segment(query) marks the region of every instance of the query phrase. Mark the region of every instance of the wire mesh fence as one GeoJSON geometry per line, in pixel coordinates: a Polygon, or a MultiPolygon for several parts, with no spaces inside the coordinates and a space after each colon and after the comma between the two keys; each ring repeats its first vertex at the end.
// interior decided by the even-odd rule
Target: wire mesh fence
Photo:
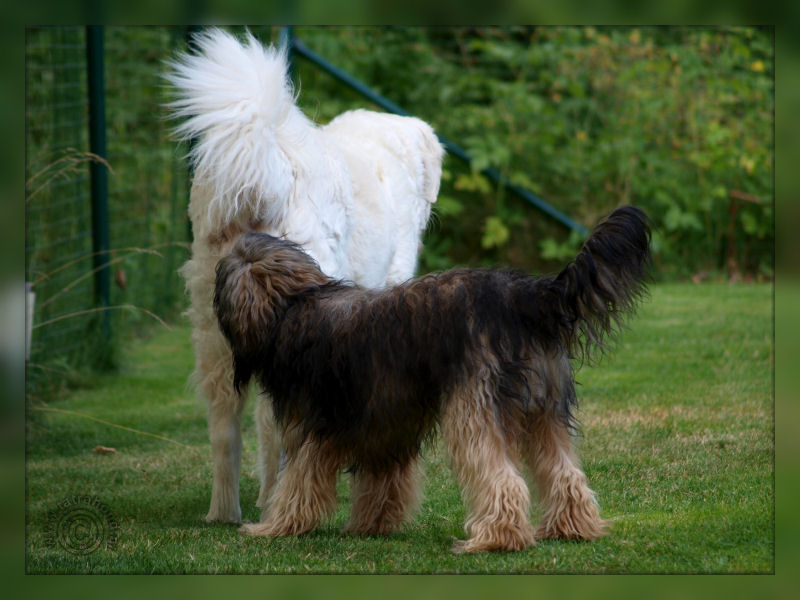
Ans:
{"type": "Polygon", "coordinates": [[[99,157],[89,151],[87,68],[87,29],[82,27],[29,28],[26,43],[26,276],[36,294],[28,376],[29,387],[76,367],[110,365],[118,342],[157,316],[166,320],[174,317],[184,305],[183,285],[176,271],[188,255],[190,232],[187,220],[188,176],[182,150],[172,142],[162,106],[168,97],[161,80],[165,61],[184,40],[183,29],[114,27],[103,28],[107,156],[99,157]],[[90,168],[92,164],[108,170],[108,250],[99,254],[93,242],[90,168]],[[111,282],[107,306],[98,306],[94,277],[99,267],[108,269],[111,282]]]}

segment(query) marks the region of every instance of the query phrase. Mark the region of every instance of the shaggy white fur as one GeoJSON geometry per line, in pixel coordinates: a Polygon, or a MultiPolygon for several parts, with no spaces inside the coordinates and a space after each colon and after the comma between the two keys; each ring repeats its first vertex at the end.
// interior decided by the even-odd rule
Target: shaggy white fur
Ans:
{"type": "MultiPolygon", "coordinates": [[[[241,416],[245,400],[232,390],[231,352],[219,329],[212,308],[215,265],[244,231],[258,231],[286,237],[303,246],[329,276],[376,288],[396,284],[409,279],[415,270],[421,236],[438,193],[443,150],[430,126],[418,119],[358,110],[344,113],[322,128],[298,110],[283,50],[263,46],[248,32],[244,43],[222,30],[212,29],[196,36],[198,53],[177,56],[166,78],[175,89],[176,99],[168,105],[174,117],[183,119],[176,129],[177,137],[196,141],[189,155],[195,170],[189,209],[194,235],[191,258],[182,269],[190,296],[196,361],[194,380],[209,404],[209,430],[215,467],[208,521],[239,522],[241,518],[238,487],[241,450],[241,416]]],[[[258,505],[263,509],[276,477],[278,446],[269,408],[260,405],[257,415],[261,488],[258,505]]]]}

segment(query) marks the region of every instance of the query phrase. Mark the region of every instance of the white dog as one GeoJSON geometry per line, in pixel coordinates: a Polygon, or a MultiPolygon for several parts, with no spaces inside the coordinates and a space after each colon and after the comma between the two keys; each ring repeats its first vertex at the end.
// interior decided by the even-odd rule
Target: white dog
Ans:
{"type": "MultiPolygon", "coordinates": [[[[190,296],[196,361],[194,379],[209,405],[208,417],[213,460],[212,498],[206,521],[240,522],[239,473],[242,445],[240,420],[246,397],[233,391],[231,351],[219,329],[212,307],[216,266],[242,233],[256,231],[285,237],[301,245],[331,278],[351,280],[366,287],[378,288],[403,282],[413,276],[423,231],[439,189],[443,151],[431,127],[418,119],[358,110],[344,113],[322,128],[313,123],[296,107],[284,51],[261,45],[249,32],[244,43],[222,30],[213,29],[196,36],[199,53],[177,57],[167,78],[176,91],[176,100],[169,104],[174,117],[186,119],[175,129],[180,138],[196,140],[190,154],[195,171],[189,209],[194,235],[191,258],[182,269],[190,296]]],[[[259,402],[256,409],[261,484],[258,505],[264,510],[277,473],[280,443],[268,402],[259,402]]]]}

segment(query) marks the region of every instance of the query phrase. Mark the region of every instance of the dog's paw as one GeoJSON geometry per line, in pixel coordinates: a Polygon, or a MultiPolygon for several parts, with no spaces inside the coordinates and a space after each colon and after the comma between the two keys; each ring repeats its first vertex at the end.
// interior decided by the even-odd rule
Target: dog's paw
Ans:
{"type": "Polygon", "coordinates": [[[534,534],[536,539],[547,540],[555,539],[566,540],[580,540],[593,541],[608,534],[610,527],[610,522],[599,518],[599,515],[592,518],[579,519],[565,518],[549,522],[541,523],[535,528],[534,534]]]}
{"type": "Polygon", "coordinates": [[[527,531],[525,537],[515,536],[511,536],[504,539],[488,539],[472,538],[465,540],[457,540],[451,547],[451,552],[455,554],[468,554],[480,552],[517,552],[536,545],[535,540],[527,531]]]}
{"type": "Polygon", "coordinates": [[[261,525],[257,523],[246,523],[239,527],[238,532],[246,535],[255,536],[260,535],[264,535],[263,531],[263,527],[258,527],[261,525]]]}
{"type": "Polygon", "coordinates": [[[204,518],[205,522],[210,524],[214,523],[227,524],[238,524],[242,522],[240,513],[238,514],[233,514],[223,515],[219,513],[215,513],[209,512],[204,518]]]}
{"type": "Polygon", "coordinates": [[[261,523],[245,523],[237,530],[242,534],[250,536],[269,537],[283,537],[291,535],[296,535],[303,532],[286,531],[279,528],[273,523],[259,522],[261,523]]]}

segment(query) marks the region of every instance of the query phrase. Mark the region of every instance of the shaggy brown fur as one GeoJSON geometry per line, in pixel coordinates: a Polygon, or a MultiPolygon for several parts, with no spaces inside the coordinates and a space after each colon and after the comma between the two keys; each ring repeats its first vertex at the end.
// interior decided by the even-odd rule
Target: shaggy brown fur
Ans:
{"type": "Polygon", "coordinates": [[[327,278],[309,256],[292,243],[262,234],[246,234],[218,265],[214,304],[221,328],[233,350],[235,387],[241,388],[255,375],[271,399],[274,416],[283,431],[289,461],[260,523],[242,528],[252,535],[295,535],[316,527],[334,509],[336,474],[345,467],[354,474],[352,518],[346,529],[361,533],[390,533],[408,520],[419,501],[416,472],[420,448],[440,425],[468,509],[467,540],[457,544],[453,551],[520,550],[533,544],[536,537],[596,539],[606,528],[572,447],[573,412],[576,399],[570,357],[583,356],[598,346],[642,294],[649,260],[649,230],[644,212],[623,206],[595,229],[574,261],[555,277],[534,278],[515,270],[458,270],[427,276],[379,293],[327,278]],[[529,521],[530,495],[521,470],[530,467],[543,509],[543,520],[535,530],[529,521]]]}

